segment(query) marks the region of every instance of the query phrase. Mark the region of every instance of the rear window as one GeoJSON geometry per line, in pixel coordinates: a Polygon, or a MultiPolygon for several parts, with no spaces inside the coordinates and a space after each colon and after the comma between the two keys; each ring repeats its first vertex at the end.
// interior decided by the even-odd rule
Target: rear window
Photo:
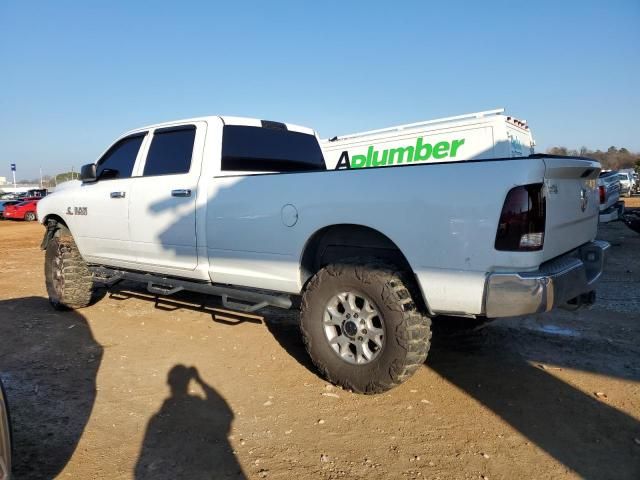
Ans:
{"type": "Polygon", "coordinates": [[[222,171],[289,172],[317,171],[326,170],[325,164],[321,149],[315,136],[307,134],[285,130],[259,127],[230,125],[224,127],[222,147],[222,171]]]}

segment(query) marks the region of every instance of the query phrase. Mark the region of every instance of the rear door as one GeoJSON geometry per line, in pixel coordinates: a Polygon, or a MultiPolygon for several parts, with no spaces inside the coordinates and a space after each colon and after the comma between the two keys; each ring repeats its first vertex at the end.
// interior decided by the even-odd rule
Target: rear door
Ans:
{"type": "MultiPolygon", "coordinates": [[[[231,124],[225,119],[221,146],[220,165],[214,181],[209,183],[208,206],[206,213],[207,250],[211,277],[214,282],[234,284],[275,290],[292,291],[296,289],[299,276],[299,259],[291,256],[297,236],[293,227],[299,224],[297,215],[306,215],[300,204],[296,205],[295,199],[304,197],[298,190],[297,175],[283,175],[287,173],[326,171],[323,155],[314,132],[289,125],[257,121],[255,125],[231,124]]],[[[331,196],[330,186],[325,189],[327,195],[331,196]]],[[[310,209],[318,208],[313,204],[310,209]]]]}
{"type": "Polygon", "coordinates": [[[597,180],[600,170],[600,166],[598,162],[585,159],[552,157],[544,159],[545,167],[546,201],[546,228],[544,246],[544,260],[546,261],[594,239],[597,232],[599,209],[599,201],[597,187],[597,180]]]}
{"type": "Polygon", "coordinates": [[[152,268],[161,267],[168,273],[195,269],[198,261],[196,235],[196,200],[206,129],[206,122],[193,122],[155,129],[152,134],[145,160],[137,170],[135,186],[130,202],[130,224],[131,246],[136,258],[136,262],[152,268]]]}

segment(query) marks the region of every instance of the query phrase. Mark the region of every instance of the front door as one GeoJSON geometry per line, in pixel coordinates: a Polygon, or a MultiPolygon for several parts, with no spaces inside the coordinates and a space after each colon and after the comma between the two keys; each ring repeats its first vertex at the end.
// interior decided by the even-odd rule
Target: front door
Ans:
{"type": "Polygon", "coordinates": [[[129,199],[132,189],[132,173],[147,132],[143,132],[120,139],[97,161],[97,181],[83,184],[76,204],[67,206],[66,215],[73,215],[73,233],[79,248],[87,261],[111,265],[116,265],[135,260],[129,244],[129,199]]]}
{"type": "Polygon", "coordinates": [[[204,142],[206,124],[201,122],[154,129],[146,157],[136,174],[135,183],[130,202],[130,226],[131,244],[136,256],[136,261],[150,271],[179,274],[183,271],[195,270],[198,261],[196,235],[196,199],[204,142]]]}

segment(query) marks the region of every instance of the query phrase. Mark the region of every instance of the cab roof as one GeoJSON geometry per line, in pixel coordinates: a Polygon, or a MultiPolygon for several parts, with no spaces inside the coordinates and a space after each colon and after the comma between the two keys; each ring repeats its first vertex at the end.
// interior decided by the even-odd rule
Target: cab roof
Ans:
{"type": "Polygon", "coordinates": [[[126,132],[123,136],[125,136],[147,130],[166,127],[181,124],[196,122],[202,122],[213,123],[222,121],[223,125],[238,125],[271,128],[275,125],[286,127],[287,130],[317,136],[316,132],[310,128],[290,123],[278,122],[247,117],[220,115],[214,116],[205,116],[176,120],[154,124],[141,127],[126,132]]]}

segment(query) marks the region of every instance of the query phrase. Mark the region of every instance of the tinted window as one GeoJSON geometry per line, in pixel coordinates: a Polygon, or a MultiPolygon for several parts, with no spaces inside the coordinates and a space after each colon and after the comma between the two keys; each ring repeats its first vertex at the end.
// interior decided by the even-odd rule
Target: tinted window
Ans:
{"type": "Polygon", "coordinates": [[[194,125],[185,127],[162,129],[156,130],[148,153],[143,175],[147,176],[173,174],[187,173],[190,168],[196,129],[194,125]]]}
{"type": "Polygon", "coordinates": [[[96,172],[98,179],[104,179],[127,178],[131,176],[135,161],[142,142],[144,138],[144,134],[124,138],[117,143],[98,161],[96,172]]]}
{"type": "Polygon", "coordinates": [[[307,171],[326,170],[324,159],[319,145],[315,136],[307,134],[285,130],[246,126],[225,126],[223,131],[222,154],[222,170],[235,171],[280,172],[307,171]]]}

